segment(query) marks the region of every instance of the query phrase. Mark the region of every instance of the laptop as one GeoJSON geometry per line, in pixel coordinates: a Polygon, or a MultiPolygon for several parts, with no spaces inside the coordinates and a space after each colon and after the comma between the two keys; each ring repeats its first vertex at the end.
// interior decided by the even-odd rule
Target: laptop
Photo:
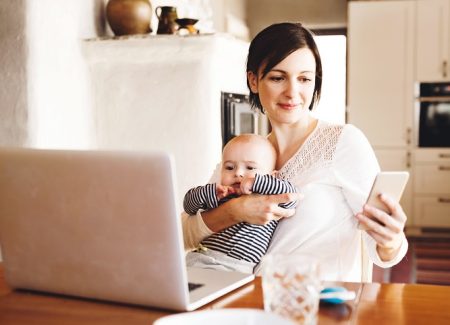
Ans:
{"type": "Polygon", "coordinates": [[[180,214],[177,204],[174,161],[170,154],[163,152],[131,152],[13,149],[0,149],[0,242],[6,281],[12,287],[176,310],[193,310],[253,280],[255,275],[204,269],[186,268],[180,214]]]}

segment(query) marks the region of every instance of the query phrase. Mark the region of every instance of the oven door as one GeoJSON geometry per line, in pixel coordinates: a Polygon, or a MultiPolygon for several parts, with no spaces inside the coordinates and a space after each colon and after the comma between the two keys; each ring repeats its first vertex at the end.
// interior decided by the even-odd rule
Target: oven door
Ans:
{"type": "Polygon", "coordinates": [[[246,134],[251,133],[258,134],[258,113],[252,110],[247,103],[237,103],[233,103],[231,108],[233,121],[232,128],[232,135],[235,136],[242,134],[246,134]]]}
{"type": "Polygon", "coordinates": [[[450,97],[442,97],[438,98],[423,99],[420,101],[419,124],[419,147],[450,147],[450,97]]]}
{"type": "Polygon", "coordinates": [[[256,134],[267,135],[268,131],[268,124],[267,119],[258,112],[252,109],[247,95],[231,93],[226,93],[222,92],[221,101],[222,99],[222,130],[223,146],[234,137],[241,134],[252,133],[256,134]]]}

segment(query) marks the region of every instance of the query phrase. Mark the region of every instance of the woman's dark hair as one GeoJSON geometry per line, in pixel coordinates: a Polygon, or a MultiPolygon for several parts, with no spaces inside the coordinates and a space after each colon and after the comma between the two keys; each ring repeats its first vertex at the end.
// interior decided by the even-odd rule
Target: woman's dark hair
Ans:
{"type": "MultiPolygon", "coordinates": [[[[312,102],[309,107],[310,111],[318,103],[321,94],[322,78],[322,67],[320,55],[316,44],[313,38],[313,33],[298,23],[277,23],[266,28],[257,34],[250,44],[247,60],[247,73],[252,71],[258,78],[263,78],[272,68],[283,60],[292,53],[301,48],[309,48],[312,52],[315,58],[316,63],[315,80],[315,85],[312,102]],[[259,69],[263,66],[262,75],[258,77],[259,69]]],[[[251,91],[248,79],[247,80],[247,85],[250,90],[250,103],[252,107],[258,109],[264,114],[264,111],[258,94],[251,91]]]]}

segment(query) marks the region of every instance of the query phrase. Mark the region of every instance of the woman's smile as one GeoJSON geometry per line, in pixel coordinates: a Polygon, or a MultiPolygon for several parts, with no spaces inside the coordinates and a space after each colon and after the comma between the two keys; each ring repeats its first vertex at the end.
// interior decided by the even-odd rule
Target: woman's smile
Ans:
{"type": "Polygon", "coordinates": [[[293,110],[301,107],[301,104],[299,103],[278,103],[278,106],[283,109],[286,110],[293,110]]]}

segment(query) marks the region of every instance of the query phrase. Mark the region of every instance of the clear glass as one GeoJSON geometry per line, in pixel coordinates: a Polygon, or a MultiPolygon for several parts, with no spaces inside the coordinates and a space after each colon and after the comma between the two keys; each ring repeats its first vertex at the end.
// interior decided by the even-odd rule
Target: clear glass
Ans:
{"type": "Polygon", "coordinates": [[[289,319],[298,324],[306,324],[311,325],[317,323],[317,319],[319,304],[319,297],[321,286],[319,275],[319,266],[316,259],[308,255],[288,254],[267,254],[263,260],[262,279],[264,302],[264,309],[269,312],[272,312],[289,319]]]}

